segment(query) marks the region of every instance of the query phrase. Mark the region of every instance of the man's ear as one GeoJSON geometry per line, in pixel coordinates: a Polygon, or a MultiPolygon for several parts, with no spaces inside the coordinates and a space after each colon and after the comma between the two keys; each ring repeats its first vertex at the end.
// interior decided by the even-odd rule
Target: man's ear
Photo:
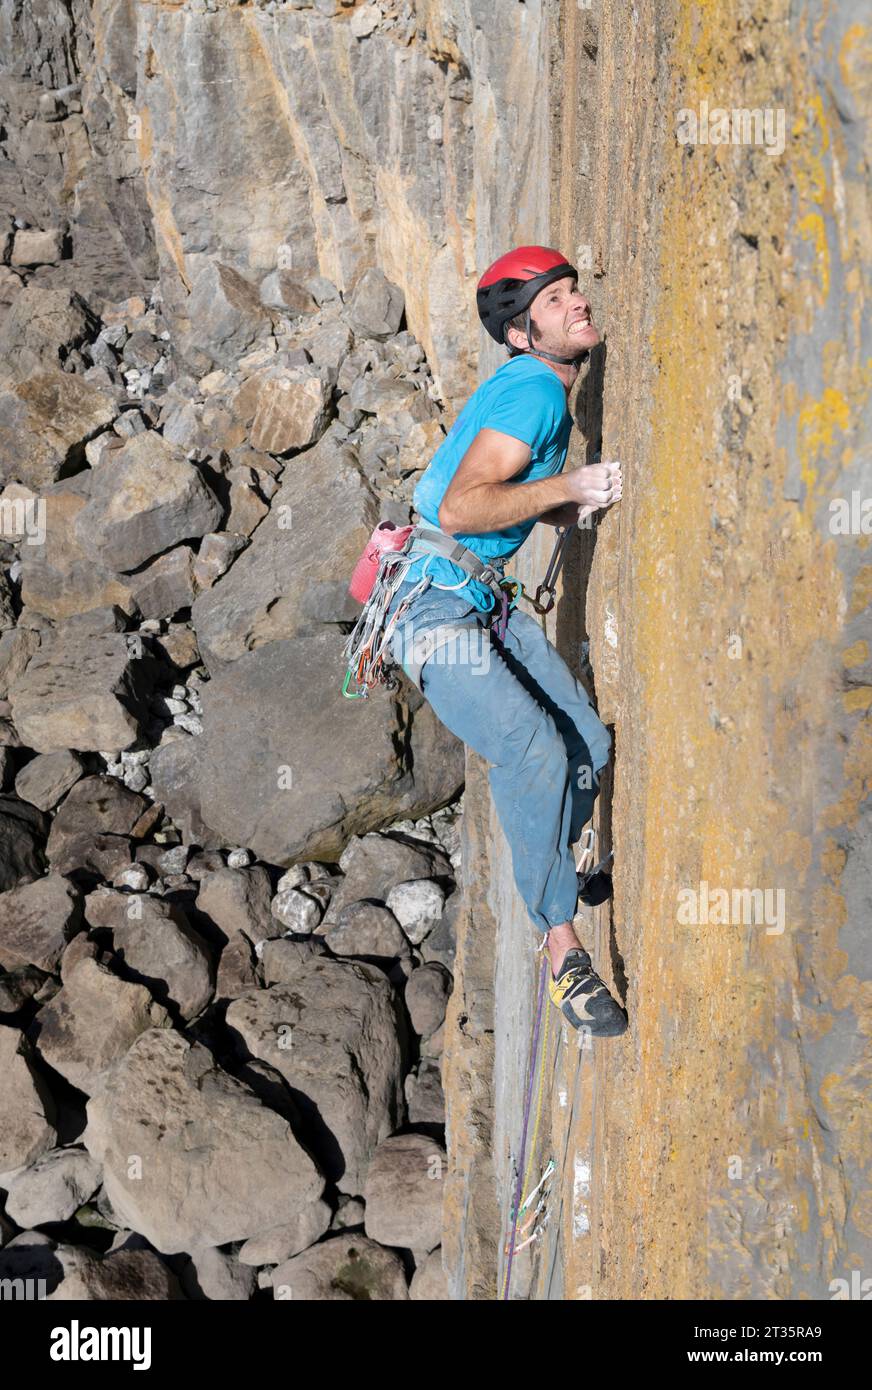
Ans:
{"type": "Polygon", "coordinates": [[[517,348],[524,350],[531,346],[528,342],[526,334],[521,330],[510,326],[506,332],[506,336],[507,342],[517,348]],[[515,339],[513,340],[510,335],[515,333],[515,339]]]}

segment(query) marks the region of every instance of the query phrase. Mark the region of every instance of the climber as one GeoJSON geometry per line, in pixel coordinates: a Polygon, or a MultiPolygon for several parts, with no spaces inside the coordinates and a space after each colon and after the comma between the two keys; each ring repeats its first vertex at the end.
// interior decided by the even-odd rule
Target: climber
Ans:
{"type": "MultiPolygon", "coordinates": [[[[533,617],[513,606],[501,639],[495,634],[495,584],[481,581],[443,555],[417,546],[411,537],[412,560],[388,609],[392,615],[425,574],[433,581],[415,594],[392,634],[390,652],[426,697],[440,721],[490,763],[489,781],[495,806],[511,850],[515,882],[551,959],[550,998],[572,1024],[598,1036],[616,1035],[627,1028],[626,1014],[597,974],[571,926],[579,898],[579,879],[571,848],[590,817],[612,741],[586,693],[533,617]],[[441,631],[447,640],[421,665],[421,640],[441,631]]],[[[487,332],[509,351],[509,358],[471,396],[417,484],[412,500],[425,525],[447,534],[499,571],[539,521],[562,527],[621,499],[620,464],[603,462],[562,472],[573,422],[566,400],[582,362],[601,339],[573,268],[555,249],[524,245],[499,258],[481,277],[477,291],[478,314],[487,332]]]]}

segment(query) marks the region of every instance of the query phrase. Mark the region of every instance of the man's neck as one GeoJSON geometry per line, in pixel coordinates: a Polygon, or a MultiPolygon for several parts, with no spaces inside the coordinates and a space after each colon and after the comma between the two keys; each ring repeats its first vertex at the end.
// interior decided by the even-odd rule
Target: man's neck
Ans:
{"type": "Polygon", "coordinates": [[[581,366],[578,361],[566,364],[554,363],[545,358],[540,357],[534,350],[526,353],[527,357],[533,357],[552,370],[559,378],[564,386],[567,396],[575,383],[581,366]]]}

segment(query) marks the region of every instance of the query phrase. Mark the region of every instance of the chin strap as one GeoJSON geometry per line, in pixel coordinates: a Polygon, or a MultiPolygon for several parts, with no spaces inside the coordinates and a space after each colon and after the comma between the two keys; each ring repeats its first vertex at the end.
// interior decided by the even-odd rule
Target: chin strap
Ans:
{"type": "MultiPolygon", "coordinates": [[[[543,350],[535,349],[532,346],[523,351],[528,355],[540,356],[561,364],[574,364],[584,360],[589,356],[589,349],[581,349],[579,353],[570,357],[561,356],[549,353],[543,350]]],[[[529,307],[526,312],[526,334],[529,344],[533,344],[531,313],[529,307]]]]}

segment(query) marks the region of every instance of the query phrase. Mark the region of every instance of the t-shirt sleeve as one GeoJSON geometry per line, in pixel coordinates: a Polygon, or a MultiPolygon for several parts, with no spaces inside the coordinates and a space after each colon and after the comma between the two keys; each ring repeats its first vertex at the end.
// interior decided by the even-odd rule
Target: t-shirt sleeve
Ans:
{"type": "Polygon", "coordinates": [[[553,384],[544,379],[519,383],[505,383],[489,402],[480,421],[480,428],[491,428],[519,439],[530,447],[533,457],[555,438],[562,427],[565,414],[565,393],[556,376],[553,384]]]}

